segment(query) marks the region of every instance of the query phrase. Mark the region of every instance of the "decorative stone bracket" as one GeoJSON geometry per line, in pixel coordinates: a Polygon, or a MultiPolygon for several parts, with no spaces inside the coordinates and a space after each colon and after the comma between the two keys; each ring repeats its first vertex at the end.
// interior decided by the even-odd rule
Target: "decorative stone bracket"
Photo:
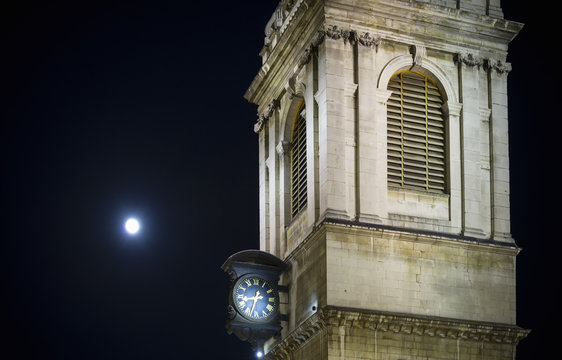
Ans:
{"type": "Polygon", "coordinates": [[[276,109],[280,107],[280,101],[276,99],[271,102],[262,113],[262,114],[258,116],[258,120],[257,121],[254,125],[254,131],[255,133],[259,133],[265,124],[273,114],[276,109]]]}
{"type": "Polygon", "coordinates": [[[381,42],[381,37],[377,35],[373,36],[368,32],[362,32],[360,33],[354,30],[341,29],[336,25],[331,25],[323,24],[323,30],[326,36],[331,39],[336,40],[343,39],[344,43],[357,44],[365,47],[378,49],[381,42]]]}
{"type": "Polygon", "coordinates": [[[426,54],[426,50],[425,46],[419,45],[411,45],[409,49],[413,59],[412,69],[416,66],[421,67],[422,65],[423,59],[425,58],[426,54]]]}
{"type": "Polygon", "coordinates": [[[510,63],[503,62],[499,60],[491,59],[487,59],[484,64],[484,65],[487,69],[494,70],[499,74],[501,75],[505,73],[509,73],[512,69],[512,67],[510,63]]]}
{"type": "Polygon", "coordinates": [[[469,67],[478,67],[482,66],[486,69],[496,71],[500,75],[510,72],[512,68],[510,63],[504,62],[503,61],[489,58],[488,59],[469,53],[457,53],[454,59],[456,63],[459,63],[469,67]]]}

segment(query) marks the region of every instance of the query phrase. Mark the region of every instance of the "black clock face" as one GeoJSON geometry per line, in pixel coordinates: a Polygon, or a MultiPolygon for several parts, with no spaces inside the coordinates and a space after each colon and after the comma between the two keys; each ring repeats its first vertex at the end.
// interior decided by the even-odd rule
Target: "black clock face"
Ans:
{"type": "Polygon", "coordinates": [[[237,281],[233,290],[233,300],[238,312],[248,320],[257,321],[264,321],[269,319],[274,314],[278,307],[278,295],[274,288],[267,281],[260,277],[252,275],[246,276],[237,281]]]}

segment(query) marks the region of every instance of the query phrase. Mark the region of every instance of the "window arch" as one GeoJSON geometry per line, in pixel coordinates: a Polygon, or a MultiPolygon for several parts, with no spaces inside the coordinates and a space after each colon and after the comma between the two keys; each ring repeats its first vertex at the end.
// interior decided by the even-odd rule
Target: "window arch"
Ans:
{"type": "Polygon", "coordinates": [[[429,77],[422,73],[405,70],[394,74],[388,84],[388,88],[392,93],[387,103],[387,154],[388,186],[397,187],[440,193],[446,193],[446,170],[445,123],[442,111],[443,97],[438,87],[429,77]]]}
{"type": "Polygon", "coordinates": [[[290,164],[291,202],[291,216],[294,217],[307,205],[307,175],[306,142],[306,121],[305,117],[306,111],[303,101],[299,106],[293,124],[291,138],[290,164]]]}

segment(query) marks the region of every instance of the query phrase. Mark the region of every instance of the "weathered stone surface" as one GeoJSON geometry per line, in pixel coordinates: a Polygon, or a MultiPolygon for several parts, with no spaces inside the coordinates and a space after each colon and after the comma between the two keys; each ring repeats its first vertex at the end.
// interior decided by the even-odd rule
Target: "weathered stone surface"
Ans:
{"type": "Polygon", "coordinates": [[[259,137],[260,248],[293,264],[281,281],[289,287],[288,302],[281,310],[288,315],[281,339],[273,339],[266,345],[270,358],[313,359],[355,359],[370,358],[385,359],[484,359],[499,358],[512,359],[517,342],[527,333],[515,326],[515,259],[519,250],[510,236],[507,80],[511,65],[505,62],[509,43],[523,25],[503,19],[499,0],[428,0],[418,1],[364,0],[283,0],[267,25],[265,46],[260,54],[264,63],[244,97],[258,106],[258,117],[254,129],[259,137]],[[393,76],[403,69],[423,73],[437,85],[444,100],[446,191],[440,194],[387,186],[387,106],[391,91],[386,87],[393,76]],[[297,110],[303,102],[306,108],[307,206],[292,218],[290,214],[290,166],[291,132],[297,110]]]}

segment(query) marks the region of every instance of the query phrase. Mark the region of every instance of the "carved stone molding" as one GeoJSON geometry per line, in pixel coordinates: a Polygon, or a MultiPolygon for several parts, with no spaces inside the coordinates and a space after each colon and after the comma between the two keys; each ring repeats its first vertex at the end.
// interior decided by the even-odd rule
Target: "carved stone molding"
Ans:
{"type": "Polygon", "coordinates": [[[341,29],[336,25],[324,25],[324,29],[325,36],[329,38],[334,40],[338,40],[342,39],[345,43],[349,42],[351,44],[358,44],[365,47],[372,48],[378,48],[381,42],[381,37],[377,35],[372,35],[368,32],[359,32],[352,30],[341,29]]]}
{"type": "Polygon", "coordinates": [[[273,114],[276,109],[280,107],[280,101],[276,99],[271,102],[262,113],[258,118],[257,122],[254,125],[254,131],[255,133],[259,133],[262,129],[264,125],[269,119],[273,114]]]}
{"type": "Polygon", "coordinates": [[[487,59],[484,64],[486,68],[495,71],[499,74],[501,75],[505,73],[509,73],[512,69],[512,67],[510,63],[503,62],[499,60],[491,59],[487,59]]]}
{"type": "Polygon", "coordinates": [[[336,25],[325,25],[324,27],[325,35],[329,38],[334,40],[338,40],[344,38],[344,31],[341,29],[336,25]]]}
{"type": "Polygon", "coordinates": [[[316,33],[313,37],[310,44],[309,45],[304,51],[304,55],[298,60],[298,66],[301,67],[307,64],[310,60],[312,56],[312,55],[317,48],[322,42],[326,34],[326,32],[323,26],[316,32],[316,33]]]}
{"type": "Polygon", "coordinates": [[[483,65],[484,61],[485,60],[480,57],[470,53],[457,53],[454,59],[456,63],[458,63],[471,67],[475,67],[473,66],[479,67],[483,65]]]}
{"type": "Polygon", "coordinates": [[[420,336],[438,337],[452,339],[462,339],[515,345],[528,335],[530,331],[513,325],[496,324],[471,321],[456,320],[399,314],[331,307],[330,306],[321,309],[298,326],[284,339],[270,349],[264,359],[277,360],[289,359],[289,355],[305,345],[314,336],[324,331],[328,333],[341,330],[343,328],[351,329],[351,334],[356,329],[364,329],[370,331],[392,332],[409,335],[414,334],[420,336]]]}
{"type": "Polygon", "coordinates": [[[359,35],[357,39],[360,45],[371,48],[375,47],[377,49],[381,42],[381,37],[377,35],[373,36],[368,32],[366,32],[359,35]]]}

